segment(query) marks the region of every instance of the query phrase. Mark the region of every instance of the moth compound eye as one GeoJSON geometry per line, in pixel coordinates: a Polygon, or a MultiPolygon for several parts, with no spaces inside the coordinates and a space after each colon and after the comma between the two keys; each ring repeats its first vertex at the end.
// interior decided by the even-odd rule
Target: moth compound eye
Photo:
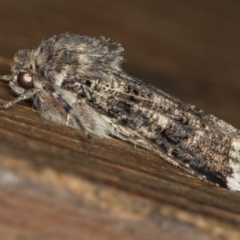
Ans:
{"type": "Polygon", "coordinates": [[[20,72],[17,77],[17,81],[20,86],[25,89],[29,89],[34,87],[33,83],[33,79],[31,75],[29,73],[25,72],[20,72]]]}

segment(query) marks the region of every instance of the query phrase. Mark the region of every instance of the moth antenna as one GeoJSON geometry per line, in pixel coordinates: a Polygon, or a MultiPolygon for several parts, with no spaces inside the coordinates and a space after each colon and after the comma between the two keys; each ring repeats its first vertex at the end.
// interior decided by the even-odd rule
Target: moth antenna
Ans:
{"type": "Polygon", "coordinates": [[[0,80],[2,80],[8,82],[12,80],[12,76],[10,75],[0,75],[0,80]]]}

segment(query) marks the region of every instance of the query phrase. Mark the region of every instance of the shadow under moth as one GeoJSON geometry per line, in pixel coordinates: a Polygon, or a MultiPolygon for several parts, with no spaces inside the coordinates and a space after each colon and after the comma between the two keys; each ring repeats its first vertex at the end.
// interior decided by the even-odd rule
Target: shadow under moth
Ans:
{"type": "Polygon", "coordinates": [[[159,154],[162,158],[203,180],[234,191],[240,191],[240,135],[238,130],[221,120],[179,100],[150,85],[139,79],[128,74],[121,69],[122,55],[123,49],[121,45],[103,37],[93,38],[66,33],[57,35],[44,39],[38,48],[17,51],[11,66],[11,75],[4,76],[0,79],[7,81],[18,97],[11,101],[1,105],[0,108],[7,108],[20,101],[32,98],[34,106],[41,116],[57,123],[63,124],[76,129],[81,129],[87,134],[95,134],[102,138],[116,137],[159,154]]]}

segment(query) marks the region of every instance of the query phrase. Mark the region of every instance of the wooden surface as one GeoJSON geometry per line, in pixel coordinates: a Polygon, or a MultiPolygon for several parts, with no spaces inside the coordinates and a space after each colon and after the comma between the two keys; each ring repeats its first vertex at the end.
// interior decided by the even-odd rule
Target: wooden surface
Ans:
{"type": "MultiPolygon", "coordinates": [[[[154,154],[116,139],[103,140],[93,136],[93,142],[90,146],[83,134],[66,127],[55,124],[39,117],[35,110],[31,108],[31,102],[22,102],[6,110],[0,111],[0,239],[154,239],[240,239],[240,194],[206,184],[168,164],[154,154]]],[[[124,69],[179,98],[219,117],[240,128],[240,111],[238,106],[240,99],[240,34],[239,30],[240,16],[240,3],[236,1],[211,0],[207,1],[146,0],[136,1],[98,1],[94,0],[64,1],[11,0],[0,2],[0,74],[8,73],[12,57],[16,50],[37,46],[42,38],[66,31],[93,36],[104,35],[122,43],[126,51],[124,69]]],[[[0,82],[0,103],[7,101],[15,97],[5,82],[0,82]]]]}

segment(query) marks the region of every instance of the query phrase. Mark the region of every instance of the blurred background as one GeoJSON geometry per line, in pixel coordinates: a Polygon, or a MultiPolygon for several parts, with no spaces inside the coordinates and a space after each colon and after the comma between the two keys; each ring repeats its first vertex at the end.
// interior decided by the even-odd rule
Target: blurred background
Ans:
{"type": "Polygon", "coordinates": [[[77,1],[71,0],[66,1],[56,0],[49,1],[45,0],[9,0],[0,2],[0,69],[2,74],[9,71],[8,65],[14,53],[19,49],[37,46],[43,38],[62,32],[70,32],[92,36],[105,36],[121,43],[125,50],[125,61],[122,68],[134,75],[181,99],[221,118],[240,128],[240,111],[238,107],[240,98],[240,67],[240,47],[239,43],[240,37],[239,27],[240,21],[240,1],[208,0],[198,0],[194,1],[186,0],[179,1],[175,0],[123,0],[119,1],[101,0],[81,0],[77,1]]]}

